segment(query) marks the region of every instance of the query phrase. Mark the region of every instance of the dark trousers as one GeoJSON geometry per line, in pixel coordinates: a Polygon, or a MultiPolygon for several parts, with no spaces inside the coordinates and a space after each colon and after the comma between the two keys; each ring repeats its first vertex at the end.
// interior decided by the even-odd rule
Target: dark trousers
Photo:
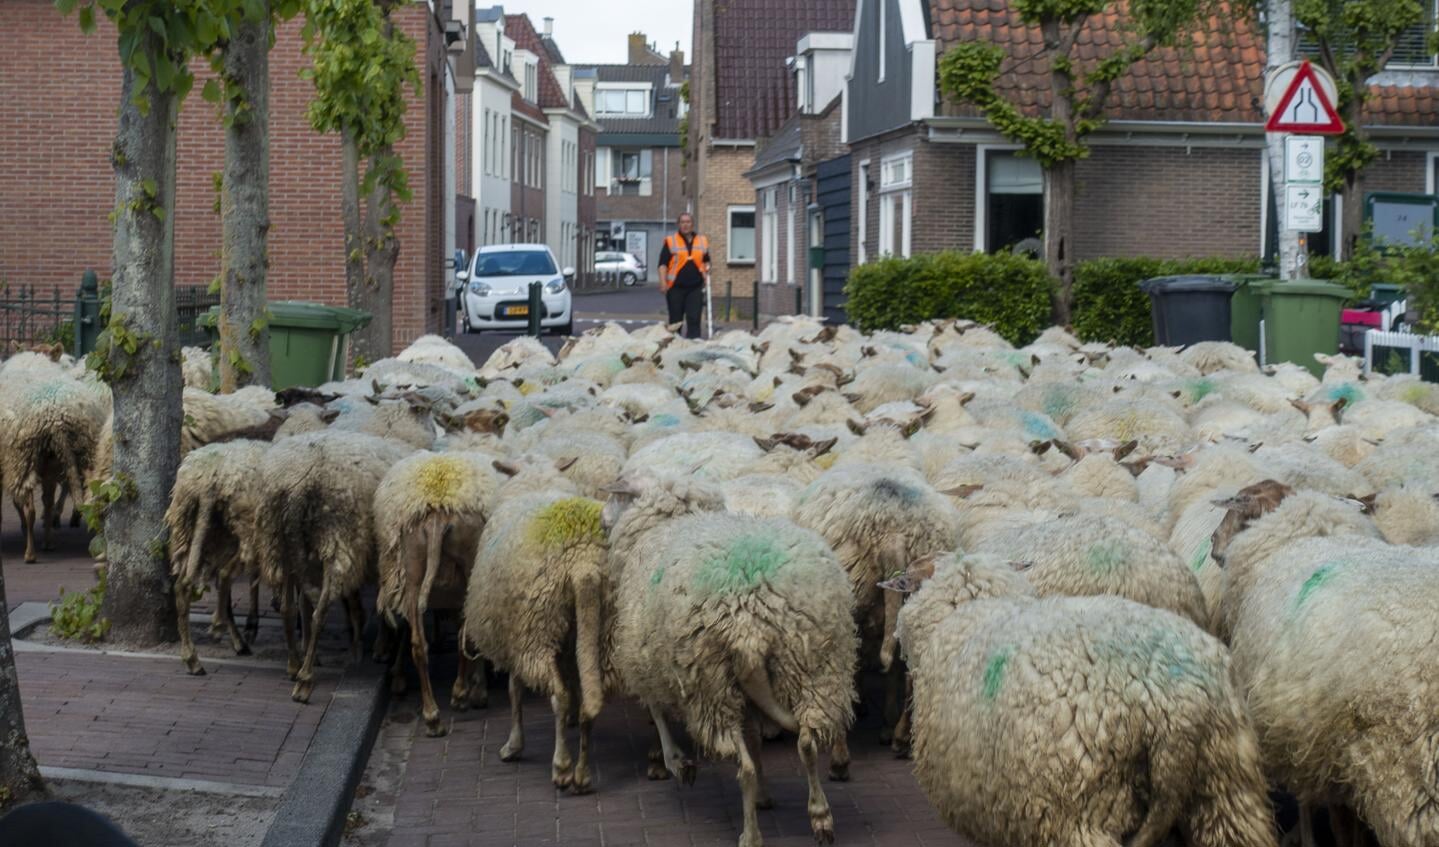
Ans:
{"type": "Polygon", "coordinates": [[[105,817],[87,808],[63,802],[50,801],[19,806],[0,819],[0,847],[34,847],[39,844],[51,847],[138,847],[135,843],[105,817]]]}
{"type": "Polygon", "coordinates": [[[682,288],[678,283],[666,291],[666,296],[669,318],[668,323],[675,324],[683,318],[686,324],[685,337],[694,339],[701,338],[701,320],[704,309],[705,290],[703,285],[682,288]]]}

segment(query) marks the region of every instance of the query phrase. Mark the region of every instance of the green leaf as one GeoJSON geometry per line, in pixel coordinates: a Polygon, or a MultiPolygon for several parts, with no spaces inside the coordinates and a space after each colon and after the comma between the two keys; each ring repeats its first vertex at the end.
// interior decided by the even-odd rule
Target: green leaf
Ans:
{"type": "Polygon", "coordinates": [[[220,86],[215,79],[208,79],[202,89],[202,98],[207,102],[218,104],[221,98],[221,91],[220,86]]]}
{"type": "Polygon", "coordinates": [[[95,14],[93,6],[87,6],[80,8],[78,18],[80,28],[83,34],[92,34],[95,30],[95,14]]]}
{"type": "Polygon", "coordinates": [[[58,11],[63,15],[67,15],[74,11],[77,4],[77,0],[55,0],[55,5],[58,11]]]}
{"type": "Polygon", "coordinates": [[[140,184],[142,190],[147,197],[154,199],[158,193],[158,187],[157,182],[153,179],[143,179],[140,184]]]}

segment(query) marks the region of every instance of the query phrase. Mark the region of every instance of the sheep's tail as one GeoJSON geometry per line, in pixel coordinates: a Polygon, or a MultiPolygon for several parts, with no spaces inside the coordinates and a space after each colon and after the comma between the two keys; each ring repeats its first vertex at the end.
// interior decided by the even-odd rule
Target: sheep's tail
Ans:
{"type": "Polygon", "coordinates": [[[735,656],[734,668],[740,689],[751,704],[773,722],[785,730],[791,732],[799,732],[799,722],[795,715],[777,700],[763,657],[748,655],[735,656]]]}
{"type": "Polygon", "coordinates": [[[601,659],[601,607],[602,587],[600,578],[597,574],[590,578],[586,578],[572,582],[573,606],[575,611],[576,659],[578,670],[580,694],[580,721],[592,721],[597,717],[603,706],[604,694],[603,669],[601,659]]]}
{"type": "Polygon", "coordinates": [[[209,495],[200,498],[195,511],[193,528],[190,534],[186,559],[182,572],[178,575],[185,590],[189,590],[198,583],[204,545],[211,525],[214,501],[209,495]]]}
{"type": "Polygon", "coordinates": [[[1276,847],[1276,837],[1257,737],[1240,706],[1237,693],[1227,685],[1227,703],[1219,705],[1220,721],[1199,739],[1195,794],[1184,821],[1188,843],[1197,847],[1276,847]]]}
{"type": "MultiPolygon", "coordinates": [[[[417,600],[418,618],[422,619],[427,608],[430,595],[441,565],[444,538],[449,526],[448,520],[441,513],[433,513],[425,518],[421,525],[426,533],[426,556],[425,567],[417,600]]],[[[412,626],[423,626],[422,620],[415,620],[410,622],[412,626]]]]}
{"type": "MultiPolygon", "coordinates": [[[[888,671],[896,658],[898,651],[898,644],[896,632],[898,616],[905,596],[898,591],[881,591],[883,606],[883,630],[879,658],[882,670],[888,671]]],[[[892,579],[906,571],[909,565],[907,548],[903,537],[892,534],[886,540],[878,552],[879,571],[882,579],[892,579]]]]}

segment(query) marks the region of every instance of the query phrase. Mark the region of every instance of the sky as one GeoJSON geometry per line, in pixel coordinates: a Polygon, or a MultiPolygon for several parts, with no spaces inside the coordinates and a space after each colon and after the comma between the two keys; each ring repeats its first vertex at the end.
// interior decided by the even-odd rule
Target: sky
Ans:
{"type": "Polygon", "coordinates": [[[538,31],[543,32],[543,17],[554,17],[554,37],[567,61],[572,64],[621,64],[627,61],[627,35],[636,30],[645,32],[648,42],[657,44],[660,52],[666,56],[674,48],[676,40],[689,58],[693,9],[692,0],[534,0],[480,0],[479,5],[485,8],[499,2],[508,14],[527,13],[538,31]]]}

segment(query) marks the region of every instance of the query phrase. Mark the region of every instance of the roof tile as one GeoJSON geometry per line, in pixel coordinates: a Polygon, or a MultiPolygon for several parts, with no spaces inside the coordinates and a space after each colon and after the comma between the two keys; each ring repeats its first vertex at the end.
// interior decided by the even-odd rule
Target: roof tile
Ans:
{"type": "Polygon", "coordinates": [[[551,71],[550,53],[530,21],[527,14],[506,14],[505,19],[505,34],[513,39],[517,48],[527,50],[537,56],[539,65],[538,72],[539,84],[538,103],[541,108],[570,108],[570,101],[551,71]]]}

